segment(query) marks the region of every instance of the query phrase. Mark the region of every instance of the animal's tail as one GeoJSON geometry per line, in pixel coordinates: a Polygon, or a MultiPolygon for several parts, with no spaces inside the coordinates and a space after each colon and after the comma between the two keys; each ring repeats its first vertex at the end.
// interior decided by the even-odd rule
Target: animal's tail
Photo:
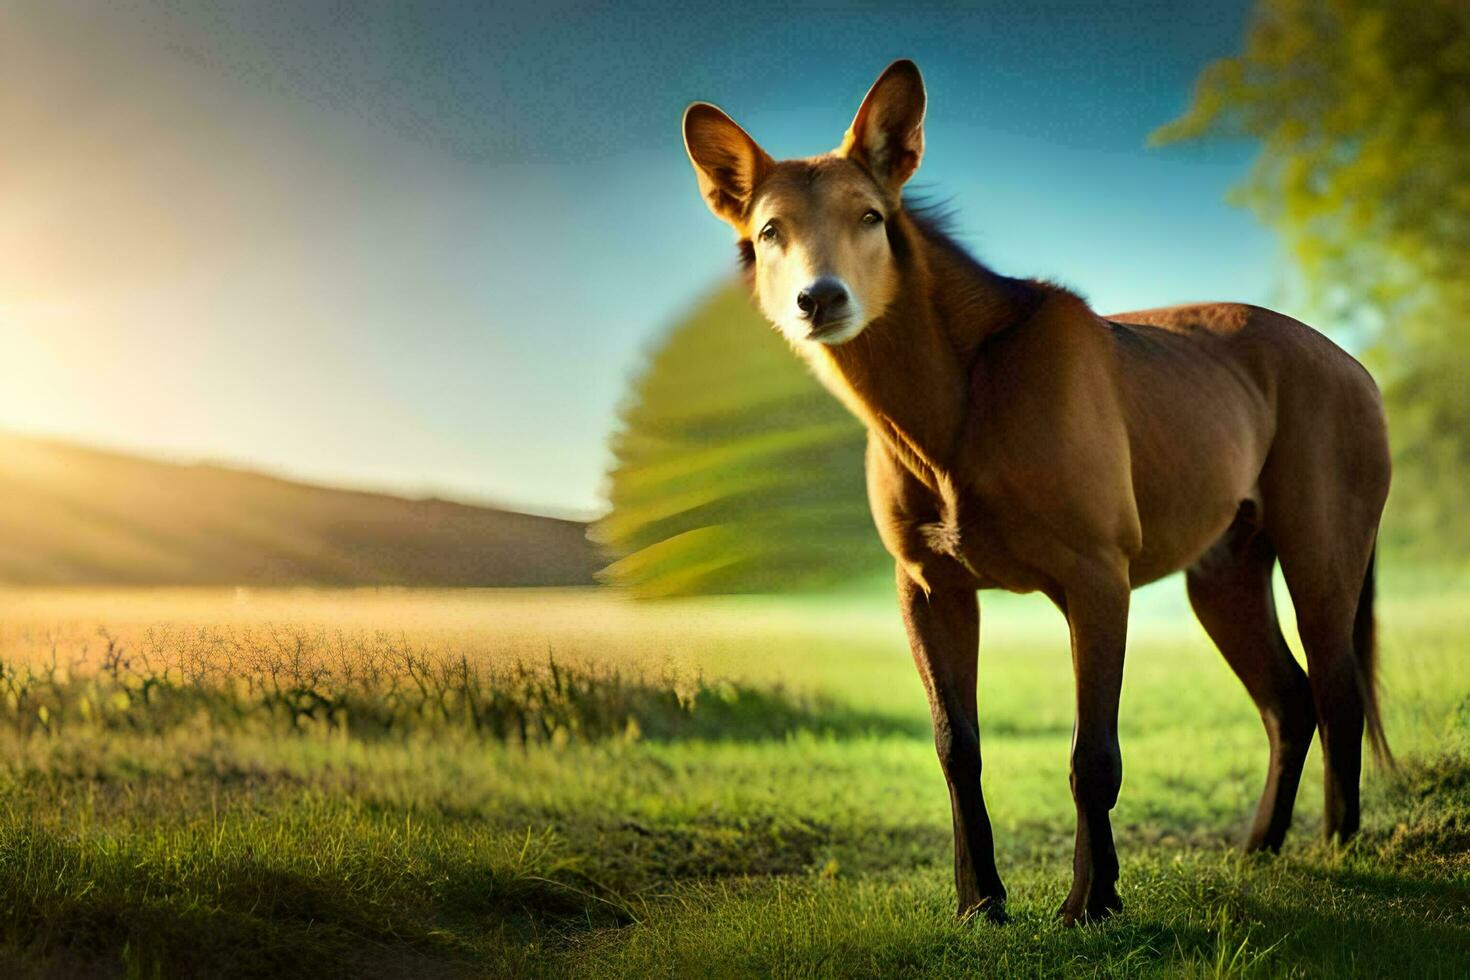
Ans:
{"type": "Polygon", "coordinates": [[[1392,768],[1395,762],[1384,732],[1379,705],[1376,672],[1377,649],[1375,616],[1374,612],[1376,549],[1376,543],[1369,560],[1356,611],[1353,632],[1353,642],[1367,734],[1372,752],[1379,764],[1392,768]]]}

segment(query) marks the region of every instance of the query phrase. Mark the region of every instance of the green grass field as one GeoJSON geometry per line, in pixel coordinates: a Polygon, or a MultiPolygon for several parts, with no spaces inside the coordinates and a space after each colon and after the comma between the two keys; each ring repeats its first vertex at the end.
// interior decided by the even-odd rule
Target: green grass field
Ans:
{"type": "Polygon", "coordinates": [[[1264,777],[1266,741],[1249,699],[1190,618],[1177,581],[1138,594],[1123,696],[1124,792],[1115,813],[1126,912],[1102,925],[1065,931],[1052,918],[1068,884],[1073,814],[1066,777],[1072,681],[1062,621],[1046,604],[1007,596],[983,597],[981,691],[986,789],[1015,921],[1005,928],[953,920],[948,798],[929,739],[927,711],[890,598],[877,591],[819,598],[697,600],[642,606],[595,592],[13,592],[0,595],[0,971],[7,975],[871,975],[1470,976],[1470,586],[1386,571],[1380,612],[1387,728],[1402,763],[1397,773],[1368,771],[1363,836],[1345,851],[1320,845],[1320,759],[1314,748],[1287,851],[1275,860],[1244,858],[1235,849],[1264,777]]]}

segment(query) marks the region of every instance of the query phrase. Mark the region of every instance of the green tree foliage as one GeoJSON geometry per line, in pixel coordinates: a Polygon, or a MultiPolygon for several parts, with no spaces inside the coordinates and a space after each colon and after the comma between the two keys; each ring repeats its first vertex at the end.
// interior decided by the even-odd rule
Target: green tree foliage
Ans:
{"type": "Polygon", "coordinates": [[[1261,151],[1237,197],[1283,236],[1311,303],[1329,323],[1368,341],[1367,356],[1388,401],[1397,466],[1385,540],[1422,553],[1461,551],[1470,541],[1470,510],[1462,505],[1470,480],[1470,289],[1470,2],[1456,0],[1259,0],[1242,54],[1209,64],[1198,80],[1193,102],[1183,116],[1155,133],[1158,142],[1225,136],[1257,140],[1261,151]]]}
{"type": "Polygon", "coordinates": [[[823,390],[780,338],[758,317],[739,285],[719,290],[666,338],[634,384],[612,444],[614,459],[607,486],[612,510],[591,529],[594,539],[615,559],[602,574],[605,580],[645,597],[778,590],[822,586],[881,569],[886,564],[867,509],[863,471],[864,432],[860,424],[823,390]]]}

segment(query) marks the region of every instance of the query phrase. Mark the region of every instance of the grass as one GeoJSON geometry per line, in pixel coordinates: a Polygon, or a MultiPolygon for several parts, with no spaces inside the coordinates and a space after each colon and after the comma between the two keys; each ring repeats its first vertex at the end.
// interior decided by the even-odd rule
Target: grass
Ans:
{"type": "Polygon", "coordinates": [[[1387,723],[1402,768],[1367,775],[1364,834],[1347,850],[1320,845],[1320,761],[1314,749],[1286,853],[1269,861],[1235,851],[1264,774],[1265,741],[1251,704],[1168,585],[1139,595],[1122,705],[1125,783],[1116,814],[1126,913],[1100,926],[1064,931],[1051,917],[1068,884],[1073,816],[1066,778],[1071,679],[1063,632],[1056,614],[1024,599],[986,597],[981,691],[987,791],[1015,922],[1003,928],[953,921],[948,800],[928,736],[926,709],[889,600],[867,594],[786,600],[727,599],[644,606],[589,592],[16,592],[0,595],[0,964],[6,975],[929,975],[1470,976],[1470,676],[1464,668],[1470,589],[1385,576],[1382,611],[1387,723]]]}

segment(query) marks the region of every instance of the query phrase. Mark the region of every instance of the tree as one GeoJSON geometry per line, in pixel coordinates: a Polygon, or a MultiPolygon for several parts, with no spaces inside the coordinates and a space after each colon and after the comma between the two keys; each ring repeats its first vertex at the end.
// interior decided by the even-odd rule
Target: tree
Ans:
{"type": "Polygon", "coordinates": [[[1366,358],[1384,387],[1396,457],[1395,486],[1385,540],[1421,553],[1458,551],[1470,542],[1470,517],[1460,502],[1470,478],[1470,392],[1464,367],[1470,351],[1470,3],[1458,0],[1259,0],[1241,54],[1212,63],[1202,72],[1185,115],[1155,132],[1155,142],[1241,136],[1259,142],[1260,153],[1236,197],[1282,235],[1309,301],[1330,324],[1366,342],[1366,358]]]}
{"type": "Polygon", "coordinates": [[[611,511],[593,526],[592,537],[614,558],[601,577],[642,597],[738,592],[760,592],[827,585],[888,567],[867,508],[863,472],[864,432],[860,424],[824,392],[778,336],[753,310],[742,286],[732,284],[716,293],[666,338],[635,381],[612,442],[614,461],[607,480],[611,511]]]}

